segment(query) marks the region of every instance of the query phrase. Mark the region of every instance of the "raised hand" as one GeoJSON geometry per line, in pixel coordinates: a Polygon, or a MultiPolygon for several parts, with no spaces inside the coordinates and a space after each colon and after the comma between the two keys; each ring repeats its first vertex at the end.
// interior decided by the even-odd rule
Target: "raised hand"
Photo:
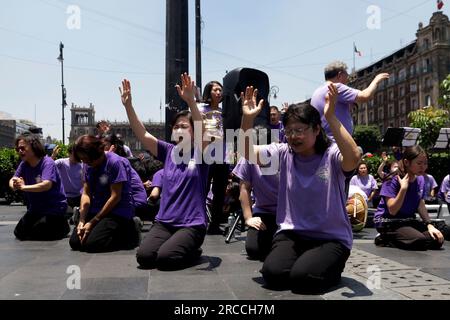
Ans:
{"type": "Polygon", "coordinates": [[[119,92],[120,90],[122,104],[126,107],[130,107],[132,106],[131,87],[130,81],[129,81],[126,79],[125,78],[122,82],[122,87],[123,88],[119,87],[119,92]]]}
{"type": "Polygon", "coordinates": [[[402,178],[399,177],[401,176],[397,176],[398,179],[400,184],[400,188],[406,190],[407,190],[409,185],[410,179],[410,177],[408,173],[402,178]]]}
{"type": "Polygon", "coordinates": [[[241,92],[242,109],[244,117],[255,118],[261,111],[264,103],[263,99],[260,100],[258,104],[257,103],[256,99],[258,92],[258,90],[253,88],[252,86],[246,88],[245,96],[243,92],[241,92]]]}
{"type": "Polygon", "coordinates": [[[383,162],[387,162],[388,161],[388,157],[386,152],[382,152],[381,157],[383,161],[383,162]]]}
{"type": "Polygon", "coordinates": [[[377,75],[374,80],[375,81],[378,83],[379,83],[384,80],[389,79],[390,75],[387,73],[381,73],[377,75]]]}
{"type": "Polygon", "coordinates": [[[193,103],[197,103],[195,97],[197,89],[196,90],[195,82],[191,80],[191,76],[186,73],[185,73],[181,75],[181,86],[177,84],[176,87],[178,93],[181,98],[189,105],[193,103]]]}
{"type": "Polygon", "coordinates": [[[53,160],[57,160],[56,159],[59,153],[60,149],[61,148],[57,145],[53,150],[51,157],[53,160]]]}
{"type": "Polygon", "coordinates": [[[335,108],[338,98],[339,95],[338,90],[334,83],[330,83],[328,86],[328,92],[325,99],[325,104],[324,113],[325,117],[335,116],[335,108]]]}

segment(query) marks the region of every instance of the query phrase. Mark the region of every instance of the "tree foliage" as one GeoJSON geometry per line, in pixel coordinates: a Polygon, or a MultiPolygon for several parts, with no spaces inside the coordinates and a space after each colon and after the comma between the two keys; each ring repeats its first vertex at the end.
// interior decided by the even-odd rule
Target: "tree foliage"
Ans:
{"type": "Polygon", "coordinates": [[[369,152],[375,153],[379,150],[381,143],[382,138],[378,126],[370,126],[360,125],[355,127],[353,135],[355,141],[358,145],[362,147],[364,153],[369,152]]]}
{"type": "Polygon", "coordinates": [[[450,110],[450,74],[449,74],[446,79],[443,80],[440,87],[441,95],[439,100],[439,104],[444,108],[448,110],[450,110]]]}
{"type": "Polygon", "coordinates": [[[408,116],[412,127],[419,128],[421,129],[421,132],[419,140],[419,144],[424,148],[428,150],[433,147],[436,141],[439,134],[440,129],[444,127],[448,124],[449,118],[448,119],[449,113],[447,110],[440,109],[433,107],[425,107],[427,108],[420,109],[416,111],[410,112],[408,116]]]}

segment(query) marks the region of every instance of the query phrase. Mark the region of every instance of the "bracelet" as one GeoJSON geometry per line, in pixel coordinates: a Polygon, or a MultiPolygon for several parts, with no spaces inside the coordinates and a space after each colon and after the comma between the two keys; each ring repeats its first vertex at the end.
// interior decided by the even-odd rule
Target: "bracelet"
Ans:
{"type": "Polygon", "coordinates": [[[102,219],[100,219],[96,216],[95,216],[91,219],[94,220],[97,222],[98,222],[102,219]]]}

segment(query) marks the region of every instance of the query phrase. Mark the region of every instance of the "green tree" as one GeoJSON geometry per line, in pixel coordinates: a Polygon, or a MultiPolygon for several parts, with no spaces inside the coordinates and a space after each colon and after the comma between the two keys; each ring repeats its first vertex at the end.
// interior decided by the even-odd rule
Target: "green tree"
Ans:
{"type": "Polygon", "coordinates": [[[448,110],[450,110],[450,74],[449,74],[446,79],[445,78],[441,84],[440,89],[441,95],[439,100],[439,104],[444,108],[448,110]]]}
{"type": "Polygon", "coordinates": [[[380,147],[382,138],[378,126],[370,126],[360,125],[355,127],[353,135],[355,141],[358,145],[362,147],[364,153],[370,152],[374,153],[378,151],[380,147]]]}
{"type": "Polygon", "coordinates": [[[433,147],[439,134],[440,129],[446,126],[449,120],[448,116],[449,112],[445,110],[433,107],[426,107],[409,113],[408,117],[410,120],[412,128],[413,127],[422,129],[419,140],[419,144],[424,148],[428,150],[433,147]]]}

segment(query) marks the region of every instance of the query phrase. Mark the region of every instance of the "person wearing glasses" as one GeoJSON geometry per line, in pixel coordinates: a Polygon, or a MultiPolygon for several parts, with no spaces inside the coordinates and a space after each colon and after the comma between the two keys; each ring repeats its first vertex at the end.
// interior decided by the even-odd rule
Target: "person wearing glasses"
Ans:
{"type": "Polygon", "coordinates": [[[197,132],[203,136],[204,128],[202,118],[195,99],[195,85],[190,76],[185,73],[181,77],[181,85],[177,85],[178,94],[188,105],[191,111],[185,110],[177,113],[172,122],[172,139],[176,141],[175,145],[160,140],[147,131],[137,116],[132,104],[131,85],[128,80],[122,80],[121,99],[126,111],[132,130],[143,146],[147,150],[156,158],[164,163],[164,173],[162,179],[162,191],[159,211],[151,228],[137,251],[136,257],[140,268],[147,269],[157,268],[164,270],[172,270],[184,268],[195,262],[202,253],[201,246],[206,235],[207,222],[206,205],[208,170],[208,166],[202,159],[202,153],[208,142],[201,141],[198,146],[194,140],[194,121],[200,124],[201,132],[197,132]]]}
{"type": "Polygon", "coordinates": [[[318,88],[313,94],[311,100],[311,105],[317,109],[321,116],[322,126],[330,140],[334,140],[332,131],[324,114],[325,103],[329,84],[331,83],[335,84],[338,90],[339,94],[336,104],[336,116],[345,128],[350,134],[353,134],[353,123],[351,115],[351,106],[354,104],[361,105],[369,101],[373,96],[379,84],[384,80],[389,78],[389,74],[385,73],[378,74],[368,87],[361,91],[347,86],[349,79],[348,68],[346,64],[340,61],[336,61],[331,63],[326,67],[324,72],[326,83],[318,88]]]}
{"type": "Polygon", "coordinates": [[[27,201],[27,213],[21,218],[14,231],[16,238],[20,240],[37,240],[44,241],[59,240],[67,236],[70,230],[68,222],[65,216],[67,205],[66,196],[57,167],[51,157],[46,156],[44,148],[37,135],[30,134],[23,134],[16,139],[15,143],[15,147],[21,161],[14,175],[9,182],[10,189],[23,191],[27,201]]]}
{"type": "MultiPolygon", "coordinates": [[[[276,220],[278,228],[273,240],[271,250],[265,260],[261,271],[267,286],[276,289],[290,289],[296,292],[321,292],[338,283],[351,251],[353,238],[351,226],[345,206],[347,198],[345,190],[345,180],[357,166],[360,156],[356,143],[335,114],[338,97],[338,88],[330,82],[325,100],[324,115],[335,138],[335,143],[329,140],[321,127],[321,118],[319,112],[309,104],[290,105],[284,118],[285,132],[288,144],[273,144],[266,146],[254,146],[252,135],[245,135],[244,141],[246,146],[243,155],[251,162],[259,165],[279,163],[279,177],[278,200],[276,212],[276,220]]],[[[261,99],[258,105],[256,101],[257,92],[248,87],[245,94],[241,93],[243,116],[241,128],[245,132],[253,127],[254,120],[261,110],[264,103],[261,99]]]]}

